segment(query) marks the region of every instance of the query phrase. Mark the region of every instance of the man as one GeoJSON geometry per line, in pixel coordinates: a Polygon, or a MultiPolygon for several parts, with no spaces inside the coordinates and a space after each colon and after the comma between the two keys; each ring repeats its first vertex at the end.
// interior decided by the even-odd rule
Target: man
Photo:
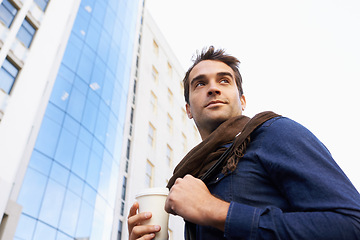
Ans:
{"type": "MultiPolygon", "coordinates": [[[[173,177],[169,181],[170,192],[166,202],[165,211],[183,217],[186,222],[186,239],[192,239],[360,239],[360,195],[332,158],[325,146],[310,132],[299,124],[289,119],[270,112],[261,113],[250,119],[242,115],[246,102],[242,89],[242,80],[238,68],[239,61],[222,50],[216,50],[212,47],[202,51],[184,77],[184,92],[188,117],[194,119],[203,141],[188,153],[175,169],[173,177]]],[[[139,225],[142,221],[151,217],[151,213],[143,213],[137,214],[138,204],[131,206],[128,222],[130,239],[152,239],[160,227],[139,225]]]]}

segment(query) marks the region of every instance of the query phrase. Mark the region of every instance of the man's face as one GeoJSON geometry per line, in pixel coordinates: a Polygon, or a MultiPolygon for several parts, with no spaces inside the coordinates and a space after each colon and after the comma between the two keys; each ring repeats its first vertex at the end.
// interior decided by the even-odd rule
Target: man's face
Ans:
{"type": "Polygon", "coordinates": [[[246,103],[244,95],[240,97],[238,88],[237,87],[233,70],[223,62],[210,60],[204,60],[197,64],[192,70],[189,75],[189,104],[186,104],[186,108],[189,118],[193,118],[203,139],[219,126],[222,123],[228,119],[235,116],[241,115],[246,103]]]}

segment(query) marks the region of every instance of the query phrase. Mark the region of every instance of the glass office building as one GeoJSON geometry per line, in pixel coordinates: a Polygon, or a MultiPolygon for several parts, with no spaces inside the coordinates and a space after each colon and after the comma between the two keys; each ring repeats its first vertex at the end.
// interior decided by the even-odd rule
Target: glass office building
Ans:
{"type": "Polygon", "coordinates": [[[117,188],[119,177],[119,166],[121,159],[121,149],[126,107],[136,31],[136,25],[138,21],[140,1],[126,0],[82,0],[78,12],[53,88],[17,201],[22,207],[22,211],[15,235],[15,239],[67,240],[74,239],[111,239],[117,188]]]}

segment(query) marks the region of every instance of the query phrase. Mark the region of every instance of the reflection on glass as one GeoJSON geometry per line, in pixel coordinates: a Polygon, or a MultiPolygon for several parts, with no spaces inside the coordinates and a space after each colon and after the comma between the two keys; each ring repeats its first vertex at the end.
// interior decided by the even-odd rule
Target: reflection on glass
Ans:
{"type": "Polygon", "coordinates": [[[34,150],[31,157],[29,164],[29,168],[30,167],[38,171],[46,176],[48,176],[51,168],[51,163],[52,163],[51,159],[47,157],[41,153],[36,150],[34,150]]]}
{"type": "Polygon", "coordinates": [[[31,239],[36,240],[40,240],[49,239],[47,240],[53,239],[55,240],[56,232],[56,230],[48,225],[45,224],[39,221],[38,220],[36,227],[35,233],[33,238],[31,239]]]}
{"type": "Polygon", "coordinates": [[[55,160],[62,165],[69,169],[72,163],[72,159],[74,154],[76,143],[76,137],[70,132],[65,129],[62,129],[62,130],[57,148],[55,156],[55,160]]]}
{"type": "Polygon", "coordinates": [[[61,185],[50,179],[49,180],[46,189],[44,198],[42,204],[39,219],[51,225],[56,228],[58,225],[59,220],[62,208],[65,192],[65,187],[61,185]]]}
{"type": "Polygon", "coordinates": [[[52,179],[63,186],[66,186],[68,181],[69,174],[69,170],[67,169],[55,162],[53,162],[50,175],[51,179],[52,179]]]}
{"type": "Polygon", "coordinates": [[[71,168],[72,172],[73,172],[83,179],[85,179],[86,170],[87,168],[89,155],[90,151],[89,147],[80,141],[78,141],[76,147],[73,159],[72,167],[71,168]]]}
{"type": "Polygon", "coordinates": [[[91,232],[91,226],[93,218],[93,213],[94,209],[87,203],[83,201],[82,201],[80,209],[78,222],[77,225],[77,230],[75,236],[81,238],[81,237],[86,238],[84,237],[89,237],[91,232]]]}
{"type": "Polygon", "coordinates": [[[17,235],[18,239],[29,239],[29,236],[32,236],[35,228],[36,220],[26,215],[22,214],[20,217],[17,228],[17,235]]]}
{"type": "Polygon", "coordinates": [[[39,212],[43,196],[47,181],[47,177],[40,173],[28,167],[23,183],[20,194],[18,198],[18,202],[23,208],[23,213],[27,214],[36,218],[38,217],[39,212]]]}
{"type": "Polygon", "coordinates": [[[74,236],[77,224],[78,215],[79,213],[81,200],[79,196],[76,195],[70,191],[66,191],[66,195],[59,225],[59,229],[72,236],[74,236]]]}
{"type": "MultiPolygon", "coordinates": [[[[82,1],[79,12],[70,35],[63,58],[35,146],[18,200],[23,207],[23,211],[15,239],[67,240],[79,238],[102,239],[110,239],[112,224],[114,220],[114,207],[121,155],[121,141],[125,119],[128,85],[132,60],[133,41],[137,22],[138,1],[82,1]]],[[[35,0],[40,5],[47,5],[47,0],[35,0]]]]}

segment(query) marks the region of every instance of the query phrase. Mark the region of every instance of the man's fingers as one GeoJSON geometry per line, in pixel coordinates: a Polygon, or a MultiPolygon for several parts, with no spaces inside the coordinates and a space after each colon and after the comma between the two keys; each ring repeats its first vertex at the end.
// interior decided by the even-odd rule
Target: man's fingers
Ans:
{"type": "Polygon", "coordinates": [[[156,232],[160,231],[161,227],[157,225],[140,225],[134,227],[130,235],[130,240],[136,239],[139,240],[145,240],[149,239],[149,240],[154,238],[156,232]]]}
{"type": "Polygon", "coordinates": [[[131,207],[130,209],[128,218],[132,217],[132,216],[136,215],[137,211],[139,207],[139,206],[138,202],[135,202],[131,207]]]}
{"type": "Polygon", "coordinates": [[[155,233],[161,230],[161,227],[158,225],[141,225],[134,227],[134,228],[132,233],[136,235],[137,236],[143,236],[147,234],[154,233],[155,233]]]}
{"type": "Polygon", "coordinates": [[[128,225],[131,227],[133,227],[140,224],[146,220],[150,219],[152,215],[151,212],[142,212],[144,213],[140,213],[132,216],[128,218],[128,225]]]}

